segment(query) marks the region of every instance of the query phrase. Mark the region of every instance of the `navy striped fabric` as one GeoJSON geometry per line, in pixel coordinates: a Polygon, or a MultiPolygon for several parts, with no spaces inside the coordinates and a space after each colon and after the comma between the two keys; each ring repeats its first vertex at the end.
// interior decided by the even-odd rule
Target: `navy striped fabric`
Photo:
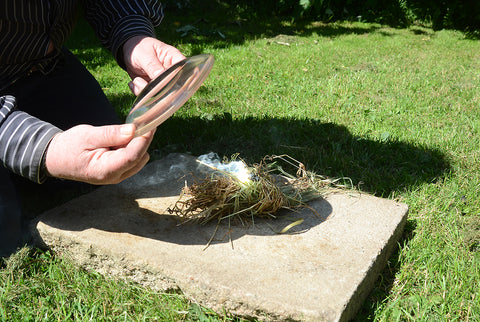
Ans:
{"type": "Polygon", "coordinates": [[[41,172],[42,158],[50,141],[56,133],[61,132],[58,128],[48,123],[35,118],[21,111],[21,106],[17,106],[16,98],[8,95],[8,87],[17,80],[27,76],[34,70],[47,75],[53,70],[60,59],[62,45],[72,30],[80,7],[84,8],[85,17],[92,26],[103,45],[112,52],[120,66],[125,68],[121,53],[122,44],[131,37],[141,35],[155,37],[154,27],[160,23],[163,17],[162,5],[158,2],[151,0],[40,0],[0,0],[0,91],[5,96],[0,96],[0,160],[5,167],[18,174],[39,183],[45,179],[41,172]]]}
{"type": "Polygon", "coordinates": [[[15,97],[6,95],[0,98],[0,117],[3,121],[0,126],[0,158],[3,162],[3,165],[15,173],[39,183],[45,181],[45,174],[41,172],[41,164],[43,156],[46,147],[53,136],[60,131],[57,127],[33,117],[26,113],[16,110],[16,106],[15,97]]]}

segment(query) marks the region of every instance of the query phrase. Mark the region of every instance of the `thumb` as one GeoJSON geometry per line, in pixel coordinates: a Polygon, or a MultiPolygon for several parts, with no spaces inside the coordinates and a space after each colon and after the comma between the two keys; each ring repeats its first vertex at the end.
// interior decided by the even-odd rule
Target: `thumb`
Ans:
{"type": "Polygon", "coordinates": [[[136,77],[128,84],[130,89],[134,95],[138,96],[148,83],[147,81],[140,77],[136,77]]]}
{"type": "Polygon", "coordinates": [[[136,128],[134,124],[124,124],[122,125],[112,125],[106,126],[96,127],[94,132],[91,133],[90,143],[96,147],[117,147],[125,145],[133,139],[136,128]]]}

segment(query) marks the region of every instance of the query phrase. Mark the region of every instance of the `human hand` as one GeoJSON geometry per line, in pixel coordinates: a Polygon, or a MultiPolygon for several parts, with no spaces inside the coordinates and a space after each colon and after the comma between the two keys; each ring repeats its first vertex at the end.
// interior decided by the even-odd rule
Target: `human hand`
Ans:
{"type": "Polygon", "coordinates": [[[176,48],[151,37],[140,36],[136,36],[127,40],[123,46],[123,50],[124,58],[128,73],[132,80],[129,84],[131,91],[137,96],[145,86],[153,79],[171,66],[185,58],[185,56],[176,48]]]}
{"type": "Polygon", "coordinates": [[[135,125],[130,124],[95,127],[87,125],[79,125],[58,134],[53,138],[47,149],[45,163],[47,172],[51,176],[59,178],[85,182],[93,184],[116,184],[138,172],[149,160],[148,148],[153,138],[154,131],[134,138],[135,125]]]}

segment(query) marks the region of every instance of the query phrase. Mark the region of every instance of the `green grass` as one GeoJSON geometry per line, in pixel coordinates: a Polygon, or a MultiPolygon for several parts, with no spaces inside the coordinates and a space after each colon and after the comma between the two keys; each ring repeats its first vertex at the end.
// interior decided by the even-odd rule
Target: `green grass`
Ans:
{"type": "MultiPolygon", "coordinates": [[[[207,51],[215,55],[216,61],[213,71],[202,87],[177,113],[158,128],[151,153],[155,159],[173,152],[187,152],[197,155],[212,151],[227,156],[237,153],[249,162],[256,162],[268,154],[287,154],[305,163],[307,169],[333,177],[348,177],[362,191],[407,203],[410,207],[409,218],[397,252],[393,255],[359,313],[358,320],[451,320],[472,321],[480,319],[480,221],[480,90],[480,42],[455,31],[437,31],[417,26],[406,29],[397,29],[375,24],[344,22],[326,24],[318,22],[293,23],[276,16],[263,16],[261,12],[206,1],[205,10],[169,11],[157,34],[165,41],[179,47],[187,56],[207,51]],[[176,29],[188,25],[196,26],[196,30],[182,37],[176,29]]],[[[128,283],[114,281],[74,267],[70,261],[40,253],[32,255],[19,254],[21,269],[13,269],[8,265],[0,271],[0,318],[88,319],[90,315],[106,319],[145,320],[221,320],[227,317],[213,315],[177,294],[162,294],[128,283]]],[[[127,77],[106,51],[100,48],[90,30],[81,21],[69,45],[98,79],[120,114],[125,116],[134,99],[127,86],[127,77]]]]}
{"type": "Polygon", "coordinates": [[[79,270],[72,261],[66,258],[56,258],[48,252],[36,253],[24,248],[9,258],[0,272],[1,283],[0,292],[0,321],[65,321],[70,320],[93,321],[159,321],[200,320],[209,321],[211,312],[201,308],[197,305],[187,301],[178,294],[159,293],[152,290],[145,289],[135,284],[123,281],[108,280],[96,273],[79,270]]]}

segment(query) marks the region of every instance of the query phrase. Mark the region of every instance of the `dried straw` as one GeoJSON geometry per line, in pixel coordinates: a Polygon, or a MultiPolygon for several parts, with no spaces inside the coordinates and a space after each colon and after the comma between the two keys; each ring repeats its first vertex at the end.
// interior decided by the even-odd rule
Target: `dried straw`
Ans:
{"type": "Polygon", "coordinates": [[[247,182],[242,182],[233,174],[216,169],[209,175],[202,180],[195,179],[194,183],[189,186],[185,186],[179,199],[173,207],[169,208],[169,212],[182,218],[185,222],[192,221],[204,224],[214,220],[219,222],[224,219],[244,221],[245,220],[253,220],[257,217],[271,217],[275,218],[275,214],[281,209],[293,209],[306,206],[306,202],[324,195],[327,191],[331,191],[337,181],[328,179],[307,171],[303,164],[286,155],[280,156],[267,156],[259,163],[249,168],[253,179],[247,182]],[[297,169],[295,176],[290,174],[283,169],[279,161],[287,164],[297,169]]]}

